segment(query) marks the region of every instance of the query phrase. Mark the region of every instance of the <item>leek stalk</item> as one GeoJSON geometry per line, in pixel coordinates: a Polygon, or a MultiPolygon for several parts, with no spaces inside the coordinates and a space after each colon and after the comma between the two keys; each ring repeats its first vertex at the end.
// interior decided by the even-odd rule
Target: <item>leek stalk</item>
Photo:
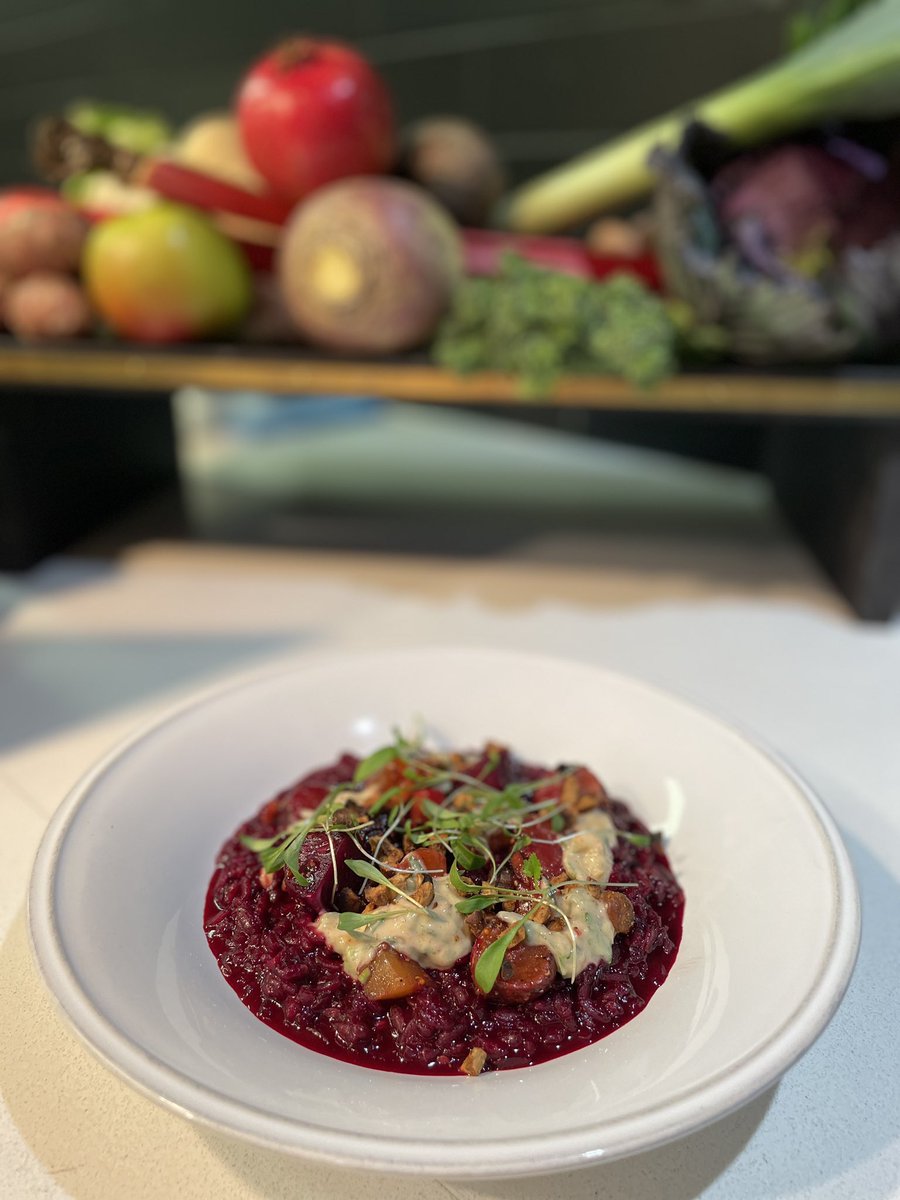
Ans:
{"type": "Polygon", "coordinates": [[[503,209],[502,222],[519,233],[553,233],[613,208],[640,199],[654,184],[647,157],[656,146],[676,147],[689,120],[699,119],[742,145],[752,145],[834,117],[874,117],[900,114],[900,0],[872,0],[841,22],[777,63],[715,93],[642,126],[531,181],[513,193],[503,209]]]}

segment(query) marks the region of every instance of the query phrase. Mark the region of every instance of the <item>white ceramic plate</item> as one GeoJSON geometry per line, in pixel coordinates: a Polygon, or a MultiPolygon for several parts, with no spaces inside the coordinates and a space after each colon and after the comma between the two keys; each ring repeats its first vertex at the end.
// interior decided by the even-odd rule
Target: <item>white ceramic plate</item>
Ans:
{"type": "Polygon", "coordinates": [[[151,1097],[202,1122],[267,1146],[344,1165],[439,1176],[487,1177],[554,1171],[634,1153],[698,1128],[750,1099],[777,1078],[811,1044],[833,1014],[850,977],[858,940],[858,900],[848,860],[829,816],[796,776],[732,728],[661,692],[620,676],[564,661],[482,650],[432,650],[324,659],[227,687],[173,713],[102,762],[66,799],[50,824],[35,865],[30,896],[32,942],[46,981],[78,1033],[108,1065],[151,1097]],[[201,929],[203,898],[218,847],[240,822],[286,783],[345,749],[367,752],[418,717],[447,744],[470,746],[497,738],[537,762],[585,761],[650,824],[670,830],[670,858],[687,895],[683,942],[671,976],[639,1017],[598,1044],[545,1064],[468,1079],[394,1075],[339,1062],[291,1043],[254,1018],[223,980],[201,929]]]}

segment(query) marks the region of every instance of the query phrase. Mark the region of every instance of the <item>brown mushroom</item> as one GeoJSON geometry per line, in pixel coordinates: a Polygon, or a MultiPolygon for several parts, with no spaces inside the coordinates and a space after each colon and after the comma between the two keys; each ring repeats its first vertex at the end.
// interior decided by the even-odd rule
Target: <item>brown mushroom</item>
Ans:
{"type": "Polygon", "coordinates": [[[633,906],[630,900],[624,893],[610,889],[606,889],[601,892],[600,898],[606,908],[607,913],[616,933],[626,933],[630,931],[634,923],[635,916],[633,906]]]}

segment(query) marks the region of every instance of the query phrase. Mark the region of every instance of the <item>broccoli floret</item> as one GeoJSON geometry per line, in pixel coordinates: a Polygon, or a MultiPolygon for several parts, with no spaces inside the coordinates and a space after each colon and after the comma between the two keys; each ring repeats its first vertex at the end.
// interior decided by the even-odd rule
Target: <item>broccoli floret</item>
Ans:
{"type": "Polygon", "coordinates": [[[614,373],[640,386],[650,386],[676,370],[676,328],[663,302],[634,277],[622,274],[597,282],[539,268],[508,253],[496,278],[467,280],[459,287],[451,313],[444,321],[432,349],[437,363],[460,372],[491,368],[519,375],[524,395],[541,396],[550,391],[556,378],[564,372],[614,373]]]}

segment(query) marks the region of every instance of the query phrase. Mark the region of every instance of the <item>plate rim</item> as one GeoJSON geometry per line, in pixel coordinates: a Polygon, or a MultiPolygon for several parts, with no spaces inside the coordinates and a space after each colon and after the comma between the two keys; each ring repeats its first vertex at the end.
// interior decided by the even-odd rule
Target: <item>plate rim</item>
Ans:
{"type": "Polygon", "coordinates": [[[847,989],[857,957],[860,932],[860,898],[850,858],[828,809],[797,771],[758,734],[670,689],[606,666],[561,655],[477,645],[440,643],[373,650],[314,651],[228,676],[165,705],[113,745],[69,790],[51,817],[36,853],[27,895],[27,924],[33,957],[56,1008],[89,1051],[119,1078],[161,1106],[215,1131],[261,1147],[335,1166],[431,1177],[481,1179],[546,1174],[614,1160],[674,1141],[728,1115],[766,1090],[811,1046],[833,1017],[847,989]],[[503,1136],[478,1144],[483,1161],[476,1167],[466,1161],[474,1144],[461,1138],[436,1142],[423,1138],[384,1138],[324,1127],[269,1113],[227,1097],[154,1057],[98,1010],[82,988],[63,947],[54,912],[55,869],[70,826],[102,777],[131,751],[170,724],[220,697],[284,676],[423,655],[455,655],[467,653],[567,668],[599,676],[679,707],[749,747],[781,775],[811,816],[827,852],[836,905],[822,969],[794,1010],[762,1043],[729,1067],[664,1102],[627,1117],[546,1135],[539,1159],[531,1153],[527,1169],[510,1165],[525,1142],[534,1149],[533,1135],[503,1136]],[[591,1132],[602,1130],[603,1146],[589,1144],[591,1132]]]}

